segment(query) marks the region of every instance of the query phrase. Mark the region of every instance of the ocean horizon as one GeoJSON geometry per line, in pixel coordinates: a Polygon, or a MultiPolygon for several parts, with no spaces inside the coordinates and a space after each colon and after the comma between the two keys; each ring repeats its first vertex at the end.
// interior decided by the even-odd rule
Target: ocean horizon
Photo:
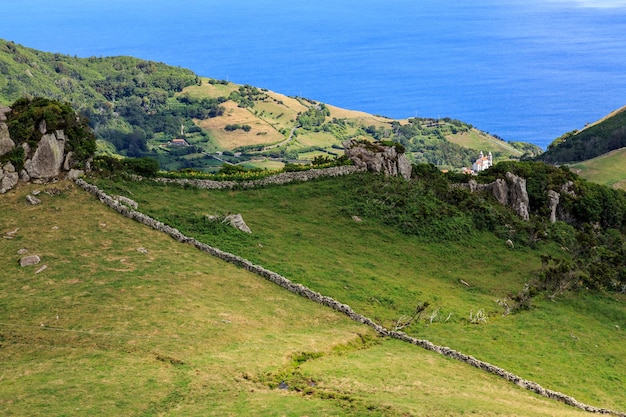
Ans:
{"type": "Polygon", "coordinates": [[[146,1],[98,0],[37,0],[5,4],[0,37],[34,49],[82,57],[128,55],[191,69],[199,75],[265,88],[288,95],[302,96],[336,106],[396,118],[421,117],[452,117],[507,140],[530,142],[545,148],[556,137],[595,121],[626,104],[626,1],[550,0],[546,1],[482,0],[463,2],[394,0],[387,2],[368,0],[331,0],[281,2],[274,0],[220,2],[189,0],[174,3],[161,0],[146,1]]]}

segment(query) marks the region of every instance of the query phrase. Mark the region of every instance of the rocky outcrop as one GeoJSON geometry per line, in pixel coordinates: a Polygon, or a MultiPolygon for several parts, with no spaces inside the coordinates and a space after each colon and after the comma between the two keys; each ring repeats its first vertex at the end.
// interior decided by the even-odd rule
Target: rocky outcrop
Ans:
{"type": "Polygon", "coordinates": [[[223,221],[227,222],[233,227],[243,232],[251,234],[252,232],[248,225],[245,222],[241,214],[233,214],[225,217],[223,221]]]}
{"type": "Polygon", "coordinates": [[[345,155],[352,160],[355,166],[366,169],[372,172],[381,172],[388,176],[401,176],[406,179],[410,179],[412,167],[410,162],[403,152],[400,152],[396,146],[389,146],[382,144],[351,139],[342,143],[345,149],[345,155]]]}
{"type": "Polygon", "coordinates": [[[550,212],[550,222],[554,224],[557,220],[557,211],[560,201],[560,194],[557,192],[552,190],[548,190],[547,194],[548,196],[548,205],[550,212]]]}
{"type": "Polygon", "coordinates": [[[32,157],[26,159],[24,166],[26,172],[31,179],[48,179],[58,177],[61,171],[62,166],[65,161],[65,144],[66,140],[64,132],[60,130],[48,133],[45,121],[42,121],[39,128],[42,136],[32,157]]]}
{"type": "Polygon", "coordinates": [[[35,121],[37,129],[29,139],[12,138],[6,121],[12,119],[11,109],[7,107],[0,107],[0,194],[5,193],[16,186],[19,181],[26,182],[45,183],[56,180],[67,175],[73,179],[83,175],[84,171],[74,169],[84,165],[87,170],[89,160],[85,161],[76,159],[75,154],[70,149],[80,143],[80,139],[67,137],[65,131],[61,129],[49,129],[45,120],[35,121]],[[32,137],[40,137],[38,141],[32,137]]]}
{"type": "Polygon", "coordinates": [[[507,171],[505,179],[499,179],[489,184],[479,184],[473,179],[465,184],[460,184],[459,186],[470,190],[470,192],[485,191],[492,193],[498,202],[512,209],[524,220],[528,220],[530,212],[529,207],[529,199],[526,187],[526,180],[507,171]]]}

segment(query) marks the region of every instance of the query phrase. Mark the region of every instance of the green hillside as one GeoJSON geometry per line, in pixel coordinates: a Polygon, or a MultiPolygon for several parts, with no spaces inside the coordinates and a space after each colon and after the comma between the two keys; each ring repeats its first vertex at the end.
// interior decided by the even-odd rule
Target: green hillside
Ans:
{"type": "MultiPolygon", "coordinates": [[[[206,191],[183,187],[120,181],[98,181],[112,194],[122,193],[138,201],[143,211],[210,245],[235,253],[348,305],[390,329],[407,319],[418,305],[428,306],[415,323],[405,329],[409,334],[468,353],[580,400],[616,409],[624,409],[623,393],[626,388],[624,355],[626,316],[622,289],[600,281],[623,271],[623,235],[611,233],[594,235],[591,228],[582,227],[579,232],[561,222],[549,225],[539,217],[526,224],[484,198],[454,193],[444,197],[431,187],[444,179],[435,175],[432,182],[414,181],[411,185],[365,174],[299,184],[250,190],[206,191]],[[247,235],[205,220],[205,216],[240,212],[254,233],[247,235]],[[514,250],[504,244],[507,238],[514,240],[514,250]],[[612,273],[609,259],[619,260],[612,273]],[[538,287],[537,278],[547,285],[538,287]]],[[[579,214],[593,206],[605,188],[581,182],[575,212],[579,214]]],[[[624,205],[624,195],[616,191],[606,194],[621,199],[620,207],[624,205]]],[[[519,168],[538,173],[538,164],[519,168]]],[[[550,168],[558,176],[564,172],[550,168]]]]}
{"type": "Polygon", "coordinates": [[[548,148],[545,153],[539,156],[538,159],[549,163],[568,163],[579,162],[589,160],[612,151],[626,146],[626,106],[614,112],[597,122],[590,125],[579,131],[574,131],[567,133],[556,139],[548,148]]]}
{"type": "Polygon", "coordinates": [[[309,163],[316,158],[332,159],[344,153],[341,144],[345,139],[394,140],[403,144],[410,159],[417,163],[432,163],[451,170],[471,165],[480,150],[493,153],[496,161],[534,155],[540,150],[531,144],[508,143],[480,131],[467,123],[449,118],[396,120],[338,108],[301,97],[290,97],[247,85],[238,85],[224,81],[200,77],[188,70],[130,57],[102,57],[80,58],[34,50],[9,41],[0,40],[0,104],[7,105],[24,96],[37,96],[69,102],[88,119],[100,143],[100,152],[133,157],[147,156],[158,159],[163,169],[173,171],[183,169],[216,171],[224,162],[264,168],[287,163],[309,163]]]}
{"type": "Polygon", "coordinates": [[[601,184],[615,188],[626,190],[626,148],[621,148],[589,160],[570,165],[571,169],[585,179],[601,184]]]}
{"type": "MultiPolygon", "coordinates": [[[[1,273],[0,356],[4,365],[0,380],[0,397],[5,415],[226,415],[449,416],[462,415],[575,416],[583,412],[533,394],[470,367],[398,341],[379,339],[368,329],[332,311],[288,293],[278,287],[118,215],[68,183],[59,183],[42,196],[42,205],[24,207],[24,195],[42,186],[25,185],[1,198],[2,250],[10,261],[1,273]],[[19,267],[17,251],[23,248],[40,255],[46,267],[19,267]],[[277,387],[283,379],[292,387],[288,391],[277,387]]],[[[503,316],[492,298],[518,286],[539,261],[525,250],[511,258],[498,244],[486,253],[478,241],[468,253],[466,245],[425,245],[368,219],[361,230],[335,211],[326,192],[343,185],[325,181],[242,193],[217,193],[216,205],[199,210],[242,209],[253,229],[258,253],[272,254],[267,262],[296,280],[321,268],[329,270],[319,276],[336,295],[351,292],[356,310],[369,305],[394,306],[397,312],[406,312],[416,300],[431,300],[441,314],[429,326],[423,316],[416,333],[500,364],[592,403],[623,409],[623,330],[623,298],[592,296],[583,299],[563,297],[557,302],[539,300],[537,308],[520,315],[503,316]],[[464,318],[478,308],[486,309],[490,321],[480,325],[468,324],[464,318]],[[473,262],[479,273],[474,276],[462,272],[472,256],[491,261],[473,262]],[[332,244],[312,245],[324,236],[342,239],[332,244]],[[471,282],[471,289],[457,283],[459,275],[471,282]],[[284,221],[266,214],[277,208],[284,221]],[[516,260],[516,269],[501,259],[516,260]],[[335,265],[340,266],[341,276],[331,272],[335,265]],[[459,314],[446,321],[449,310],[459,314]]],[[[132,192],[142,206],[173,201],[200,204],[206,192],[123,183],[114,187],[132,192]]],[[[187,213],[198,210],[193,206],[180,210],[187,213]]],[[[496,242],[485,236],[480,243],[496,242]]]]}
{"type": "MultiPolygon", "coordinates": [[[[0,273],[0,401],[4,415],[201,416],[287,416],[316,415],[351,416],[461,416],[469,413],[496,416],[578,416],[586,413],[541,397],[468,366],[401,342],[377,338],[369,329],[323,307],[289,293],[249,273],[218,260],[114,213],[90,196],[65,182],[45,189],[59,191],[41,195],[42,205],[25,207],[24,195],[42,186],[26,185],[0,198],[0,212],[14,215],[0,217],[2,234],[2,250],[9,261],[0,273]],[[20,268],[17,252],[23,248],[42,257],[41,265],[20,268]],[[276,387],[283,379],[289,383],[289,390],[276,387]]],[[[536,356],[528,366],[534,373],[555,368],[544,354],[551,347],[584,359],[588,344],[603,340],[595,351],[599,366],[590,373],[582,368],[562,380],[570,387],[589,382],[591,390],[580,398],[617,407],[625,405],[618,394],[621,364],[624,334],[612,328],[619,316],[597,320],[617,305],[604,307],[598,312],[565,300],[557,305],[542,302],[541,315],[552,317],[543,324],[533,319],[522,327],[522,319],[493,318],[494,326],[451,325],[469,340],[485,337],[489,342],[510,337],[498,331],[511,326],[517,343],[540,334],[548,326],[565,326],[550,331],[551,338],[533,348],[536,356]],[[613,376],[614,390],[595,382],[613,376]]],[[[289,203],[299,205],[310,202],[315,193],[302,200],[283,199],[302,192],[289,186],[275,196],[283,214],[289,203]]],[[[480,291],[465,290],[468,304],[493,302],[480,291]]],[[[386,234],[371,244],[400,237],[393,232],[372,224],[372,238],[381,230],[386,234]]],[[[268,235],[259,228],[265,221],[259,217],[252,225],[265,243],[268,235]]],[[[302,227],[300,240],[305,241],[320,226],[302,227]]],[[[345,254],[367,249],[363,241],[344,249],[345,254]]],[[[187,202],[198,202],[203,194],[188,189],[187,202]]],[[[399,251],[420,249],[408,240],[399,251]]],[[[610,301],[592,297],[592,305],[603,305],[610,301]]],[[[343,262],[327,252],[326,258],[330,263],[343,262]]],[[[396,258],[388,243],[381,250],[396,258]]],[[[297,234],[292,219],[285,228],[297,234]]],[[[452,289],[451,282],[441,281],[442,288],[452,289]]],[[[136,195],[144,204],[150,195],[136,195]]],[[[487,358],[487,352],[472,352],[480,357],[487,358]]],[[[363,256],[361,262],[379,261],[363,256]]],[[[430,328],[448,326],[442,322],[430,328]]]]}

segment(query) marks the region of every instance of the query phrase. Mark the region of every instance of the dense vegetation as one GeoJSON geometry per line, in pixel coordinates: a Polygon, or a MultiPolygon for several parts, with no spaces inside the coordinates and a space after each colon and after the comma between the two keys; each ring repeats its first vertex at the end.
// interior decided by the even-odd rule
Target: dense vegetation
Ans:
{"type": "Polygon", "coordinates": [[[11,111],[7,115],[7,124],[11,139],[18,145],[8,157],[15,157],[13,161],[19,170],[23,166],[25,154],[20,144],[25,143],[29,145],[30,149],[35,149],[42,136],[39,126],[44,121],[48,131],[63,130],[66,136],[65,151],[74,153],[72,159],[77,167],[83,167],[87,160],[94,155],[96,148],[96,141],[95,136],[89,126],[86,118],[78,115],[69,103],[64,103],[44,98],[29,99],[25,98],[18,100],[11,105],[11,111]]]}
{"type": "Polygon", "coordinates": [[[198,77],[190,71],[154,62],[128,57],[98,58],[94,57],[84,59],[57,54],[47,53],[23,47],[10,42],[0,40],[0,102],[9,104],[21,97],[43,97],[69,103],[82,115],[86,117],[98,138],[107,140],[114,144],[118,152],[130,156],[140,156],[148,151],[146,141],[155,134],[162,132],[173,134],[180,131],[181,122],[190,121],[192,117],[204,116],[209,117],[219,114],[220,110],[218,100],[193,102],[175,99],[174,94],[189,85],[198,83],[198,77]]]}
{"type": "Polygon", "coordinates": [[[554,140],[549,146],[546,152],[538,157],[538,159],[549,163],[566,163],[583,161],[588,160],[626,146],[626,110],[622,109],[614,114],[609,116],[603,120],[580,131],[576,131],[569,132],[554,140]]]}

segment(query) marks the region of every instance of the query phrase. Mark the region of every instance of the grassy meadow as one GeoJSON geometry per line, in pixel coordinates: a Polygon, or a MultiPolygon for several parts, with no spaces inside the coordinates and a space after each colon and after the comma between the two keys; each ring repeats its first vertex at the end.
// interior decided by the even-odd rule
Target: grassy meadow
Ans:
{"type": "Polygon", "coordinates": [[[551,389],[563,392],[589,404],[621,410],[625,410],[626,372],[626,312],[624,295],[568,294],[549,299],[541,296],[534,299],[531,310],[504,316],[504,309],[496,302],[520,291],[541,267],[541,254],[555,254],[561,248],[549,246],[508,248],[504,242],[485,232],[459,242],[432,242],[391,229],[375,219],[364,217],[360,223],[352,219],[349,202],[354,185],[349,178],[335,178],[306,183],[246,190],[215,191],[127,182],[99,182],[109,193],[126,195],[138,201],[142,211],[177,227],[183,232],[204,242],[244,257],[346,304],[389,328],[410,315],[418,304],[428,302],[429,306],[418,321],[405,329],[411,335],[453,348],[499,366],[551,389]],[[203,216],[240,213],[253,231],[251,235],[205,225],[203,216]],[[484,322],[472,323],[478,313],[485,316],[484,322]]]}
{"type": "MultiPolygon", "coordinates": [[[[480,414],[488,416],[576,416],[582,412],[538,396],[465,365],[401,342],[377,338],[370,330],[333,311],[296,296],[260,278],[175,241],[166,236],[116,214],[70,183],[61,182],[52,186],[24,185],[0,197],[0,242],[5,259],[0,282],[0,403],[3,416],[125,415],[130,416],[306,416],[421,416],[480,414]],[[24,196],[33,190],[54,188],[59,195],[40,194],[42,204],[28,207],[24,196]],[[42,257],[39,266],[19,267],[20,248],[42,257]]],[[[248,199],[238,193],[220,193],[219,200],[199,191],[112,183],[110,188],[124,189],[140,202],[142,209],[156,206],[160,196],[163,208],[188,203],[180,212],[189,212],[202,203],[208,209],[232,200],[234,208],[248,199]]],[[[296,210],[284,198],[303,192],[286,186],[264,210],[296,210]]],[[[272,252],[279,247],[267,232],[261,232],[262,219],[250,223],[266,246],[258,249],[272,252]]],[[[318,249],[311,254],[315,259],[321,255],[330,264],[338,261],[333,253],[318,249]]],[[[609,391],[598,399],[606,405],[620,405],[609,391]]],[[[453,304],[460,310],[475,302],[458,300],[453,304]]],[[[375,267],[364,256],[358,270],[375,267]]],[[[300,240],[311,231],[301,222],[300,240]]],[[[290,278],[301,280],[312,273],[290,274],[290,278]]],[[[268,190],[255,190],[254,204],[268,190]]],[[[375,245],[375,225],[367,234],[375,245]]],[[[443,282],[442,287],[452,290],[453,284],[443,282]]],[[[293,268],[303,268],[307,263],[299,262],[293,268]]],[[[344,260],[354,262],[354,254],[344,260]]],[[[285,228],[294,227],[292,219],[285,228]]]]}
{"type": "Polygon", "coordinates": [[[583,162],[573,164],[570,166],[572,170],[582,177],[590,181],[616,188],[626,190],[626,148],[622,148],[583,162]]]}

